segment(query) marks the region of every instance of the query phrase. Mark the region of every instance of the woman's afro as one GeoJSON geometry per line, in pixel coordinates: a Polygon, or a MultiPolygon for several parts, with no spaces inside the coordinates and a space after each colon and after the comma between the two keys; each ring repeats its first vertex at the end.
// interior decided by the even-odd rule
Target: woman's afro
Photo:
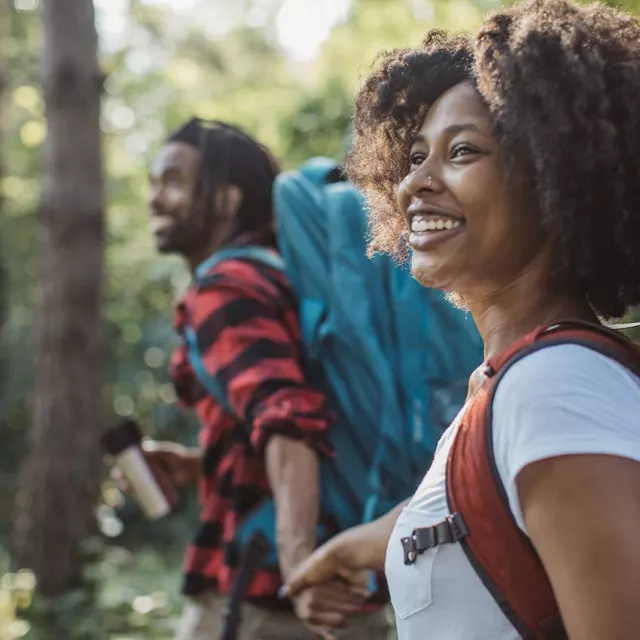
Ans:
{"type": "Polygon", "coordinates": [[[405,226],[396,206],[396,187],[407,174],[411,139],[420,127],[429,106],[445,92],[462,81],[472,82],[488,105],[506,163],[518,153],[530,168],[543,226],[554,240],[558,273],[583,291],[596,311],[604,317],[620,317],[628,307],[640,303],[640,45],[640,23],[636,18],[599,3],[581,7],[566,0],[530,0],[488,17],[475,38],[432,30],[418,49],[399,49],[382,53],[357,97],[354,124],[354,144],[346,166],[350,179],[366,193],[370,204],[371,251],[397,252],[405,226]]]}

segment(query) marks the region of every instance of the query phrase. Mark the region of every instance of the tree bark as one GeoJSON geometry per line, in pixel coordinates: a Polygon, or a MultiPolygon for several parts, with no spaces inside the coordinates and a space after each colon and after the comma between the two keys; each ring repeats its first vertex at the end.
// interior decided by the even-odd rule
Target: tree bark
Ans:
{"type": "MultiPolygon", "coordinates": [[[[10,33],[11,7],[10,0],[0,0],[0,181],[5,177],[4,150],[5,131],[2,125],[5,105],[5,96],[9,87],[8,58],[9,54],[7,45],[9,41],[10,33]]],[[[8,291],[6,272],[6,263],[1,254],[0,256],[0,332],[2,331],[6,318],[8,291]]],[[[4,204],[4,198],[0,192],[0,215],[2,215],[4,204]]],[[[4,253],[0,244],[0,254],[4,253]]]]}
{"type": "Polygon", "coordinates": [[[103,262],[103,185],[99,120],[102,83],[97,56],[97,38],[92,0],[43,0],[44,41],[42,75],[47,118],[47,136],[44,146],[42,195],[37,228],[39,271],[34,332],[35,363],[33,407],[30,452],[23,471],[14,536],[18,565],[35,571],[41,593],[52,598],[77,585],[82,570],[81,544],[93,528],[93,511],[101,469],[100,435],[102,428],[102,400],[103,363],[101,306],[103,262]]]}

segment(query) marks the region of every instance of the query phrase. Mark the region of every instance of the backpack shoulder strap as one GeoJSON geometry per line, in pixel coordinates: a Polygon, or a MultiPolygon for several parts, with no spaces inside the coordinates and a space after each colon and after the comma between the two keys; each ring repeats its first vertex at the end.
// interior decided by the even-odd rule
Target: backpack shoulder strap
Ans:
{"type": "Polygon", "coordinates": [[[465,413],[450,452],[447,468],[447,496],[450,512],[462,514],[470,535],[460,541],[464,551],[478,575],[506,616],[525,640],[562,640],[567,638],[555,597],[543,566],[527,536],[520,530],[512,514],[505,489],[497,471],[493,448],[493,400],[500,380],[513,364],[539,349],[561,344],[577,344],[607,355],[640,376],[640,351],[626,338],[606,328],[581,322],[569,321],[537,329],[488,362],[486,373],[488,379],[478,392],[465,413]]]}
{"type": "MultiPolygon", "coordinates": [[[[265,565],[271,567],[277,566],[277,560],[275,534],[275,506],[272,499],[261,502],[245,520],[239,528],[236,535],[236,543],[243,549],[260,535],[264,545],[268,547],[263,559],[265,565]]],[[[284,271],[284,262],[280,255],[268,248],[260,246],[245,246],[220,250],[197,267],[194,277],[195,283],[199,286],[205,286],[209,283],[213,283],[216,277],[215,266],[227,260],[244,260],[265,265],[277,271],[284,271]]],[[[184,339],[191,366],[197,378],[204,388],[218,403],[226,411],[233,414],[233,410],[229,404],[224,387],[217,378],[209,373],[204,365],[194,326],[189,325],[185,328],[184,339]]]]}
{"type": "Polygon", "coordinates": [[[262,246],[243,246],[241,247],[233,247],[216,252],[198,266],[195,271],[194,280],[199,286],[205,284],[215,275],[212,272],[216,266],[225,261],[230,260],[244,260],[265,265],[279,271],[284,271],[285,267],[283,258],[273,250],[262,246]]]}
{"type": "MultiPolygon", "coordinates": [[[[244,246],[220,250],[215,253],[197,267],[194,276],[194,280],[197,286],[205,286],[216,278],[214,268],[224,261],[237,259],[250,261],[265,265],[279,271],[284,271],[284,262],[280,256],[272,250],[261,246],[244,246]]],[[[185,328],[184,339],[188,352],[189,361],[199,381],[210,395],[227,411],[232,412],[223,387],[215,377],[211,376],[204,365],[199,347],[196,332],[190,324],[185,328]]]]}

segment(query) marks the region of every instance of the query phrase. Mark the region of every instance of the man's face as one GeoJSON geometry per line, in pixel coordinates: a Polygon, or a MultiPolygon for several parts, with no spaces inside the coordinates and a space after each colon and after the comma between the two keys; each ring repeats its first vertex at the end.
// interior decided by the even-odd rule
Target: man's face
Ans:
{"type": "Polygon", "coordinates": [[[170,142],[162,148],[155,159],[150,174],[151,190],[149,205],[151,218],[150,228],[156,240],[158,251],[162,253],[180,253],[186,256],[199,250],[203,241],[201,225],[193,217],[193,199],[200,161],[200,153],[194,146],[180,142],[170,142]]]}

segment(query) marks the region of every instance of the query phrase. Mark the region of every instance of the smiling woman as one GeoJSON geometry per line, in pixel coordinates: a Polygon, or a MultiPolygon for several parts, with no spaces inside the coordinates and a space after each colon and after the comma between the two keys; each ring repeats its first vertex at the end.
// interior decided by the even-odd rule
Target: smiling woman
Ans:
{"type": "MultiPolygon", "coordinates": [[[[398,186],[404,179],[415,184],[413,173],[432,142],[421,127],[434,128],[436,113],[425,114],[451,89],[466,82],[471,102],[460,99],[457,109],[472,109],[447,123],[457,128],[456,145],[463,134],[469,142],[483,133],[493,167],[515,169],[500,191],[511,190],[520,217],[523,205],[534,207],[538,232],[552,238],[554,277],[570,281],[583,290],[596,311],[607,318],[621,316],[627,307],[640,303],[640,253],[637,240],[640,236],[640,217],[629,215],[640,199],[640,185],[629,178],[636,173],[635,141],[640,137],[640,78],[637,60],[640,53],[636,19],[598,4],[581,9],[569,3],[527,2],[508,14],[499,14],[484,24],[475,41],[438,31],[430,32],[420,49],[397,49],[382,57],[356,98],[355,141],[349,164],[349,175],[367,194],[371,204],[372,250],[394,252],[408,228],[397,207],[398,186]],[[460,130],[460,125],[474,124],[480,131],[460,130]],[[605,210],[607,223],[601,223],[605,210]]],[[[457,148],[447,167],[458,178],[476,163],[471,148],[457,148]]],[[[443,186],[436,167],[430,173],[435,187],[443,186]]],[[[427,164],[445,156],[440,148],[427,164]]],[[[480,184],[490,191],[492,186],[484,180],[480,184]]]]}
{"type": "Polygon", "coordinates": [[[470,379],[467,403],[441,440],[432,464],[412,499],[380,520],[339,535],[297,569],[288,586],[292,594],[337,574],[349,581],[357,570],[385,565],[400,639],[445,638],[452,640],[562,640],[619,640],[640,637],[640,545],[636,542],[640,523],[640,350],[623,337],[601,327],[598,316],[617,316],[640,301],[640,180],[636,159],[640,141],[640,21],[599,3],[581,7],[565,0],[530,0],[487,18],[474,40],[432,31],[421,47],[384,53],[356,98],[354,146],[348,162],[348,175],[368,195],[371,211],[371,252],[410,250],[413,273],[422,284],[450,292],[469,309],[484,339],[486,360],[470,379]]]}
{"type": "Polygon", "coordinates": [[[482,99],[471,82],[463,82],[450,89],[434,102],[413,142],[409,154],[409,173],[398,189],[398,204],[410,233],[407,239],[412,250],[413,274],[423,285],[456,292],[464,297],[466,291],[475,297],[500,285],[502,279],[511,277],[530,262],[539,250],[541,241],[534,209],[523,187],[504,180],[500,148],[492,133],[492,119],[482,99]]]}

